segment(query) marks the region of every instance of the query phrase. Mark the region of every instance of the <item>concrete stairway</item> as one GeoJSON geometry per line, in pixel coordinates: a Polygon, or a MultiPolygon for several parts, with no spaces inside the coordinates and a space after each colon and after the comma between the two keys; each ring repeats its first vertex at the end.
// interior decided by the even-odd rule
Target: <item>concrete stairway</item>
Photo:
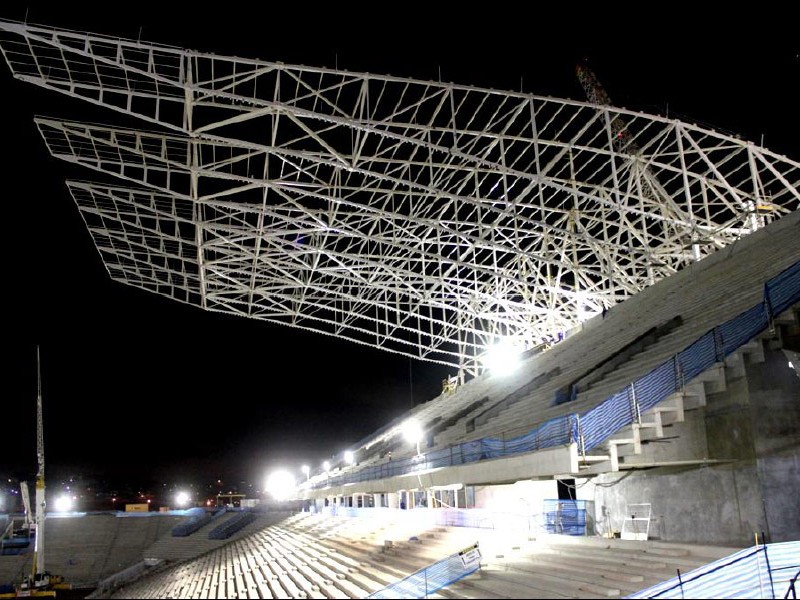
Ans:
{"type": "MultiPolygon", "coordinates": [[[[780,341],[773,332],[766,331],[687,383],[682,390],[673,394],[653,408],[641,414],[637,421],[610,436],[601,446],[585,453],[577,446],[573,447],[572,472],[584,476],[623,469],[709,462],[707,446],[694,438],[704,439],[704,434],[694,436],[695,428],[703,428],[701,408],[706,406],[706,395],[725,392],[729,381],[744,377],[746,365],[763,363],[765,359],[765,344],[774,349],[780,347],[780,341]],[[694,414],[694,420],[687,421],[694,414]]],[[[798,307],[794,306],[776,318],[776,323],[792,326],[798,321],[798,307]]],[[[636,407],[631,407],[632,414],[636,414],[636,407]]]]}

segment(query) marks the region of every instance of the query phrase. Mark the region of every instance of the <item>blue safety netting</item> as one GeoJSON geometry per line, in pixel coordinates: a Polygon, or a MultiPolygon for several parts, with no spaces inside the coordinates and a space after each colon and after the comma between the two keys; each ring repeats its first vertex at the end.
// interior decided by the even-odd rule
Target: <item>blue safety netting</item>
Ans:
{"type": "Polygon", "coordinates": [[[800,570],[800,542],[795,541],[757,546],[743,550],[719,560],[626,597],[628,598],[785,598],[790,586],[800,570]]]}
{"type": "Polygon", "coordinates": [[[648,410],[683,388],[684,384],[707,370],[769,327],[774,317],[800,301],[800,261],[774,277],[765,284],[763,300],[737,316],[705,333],[683,350],[582,415],[569,414],[554,418],[539,425],[523,435],[507,438],[483,438],[428,452],[421,456],[397,460],[365,468],[319,482],[316,486],[339,485],[412,473],[423,470],[467,463],[556,447],[578,442],[584,452],[597,447],[618,430],[638,420],[642,412],[648,410]]]}
{"type": "Polygon", "coordinates": [[[587,527],[586,500],[545,499],[544,502],[544,522],[545,530],[549,533],[556,534],[582,536],[587,534],[586,525],[587,527]]]}
{"type": "Polygon", "coordinates": [[[430,566],[424,568],[366,597],[369,598],[424,598],[440,589],[457,581],[478,570],[480,566],[479,562],[465,563],[462,559],[462,553],[456,553],[430,566]]]}

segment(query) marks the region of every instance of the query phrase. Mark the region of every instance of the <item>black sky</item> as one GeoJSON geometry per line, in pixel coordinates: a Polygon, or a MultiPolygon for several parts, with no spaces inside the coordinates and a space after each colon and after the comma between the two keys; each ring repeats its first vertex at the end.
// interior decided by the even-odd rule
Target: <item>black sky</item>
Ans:
{"type": "MultiPolygon", "coordinates": [[[[174,480],[189,472],[198,476],[259,477],[271,464],[317,465],[418,402],[436,395],[445,368],[418,362],[413,363],[413,401],[407,359],[337,339],[261,322],[206,312],[110,281],[63,181],[91,177],[50,157],[33,123],[34,114],[119,124],[119,116],[13,80],[3,61],[0,76],[4,124],[0,158],[3,204],[3,316],[0,422],[0,472],[28,478],[35,470],[36,343],[41,344],[48,464],[58,472],[100,473],[174,480]]],[[[703,14],[648,4],[576,5],[557,11],[539,5],[484,3],[484,12],[467,14],[403,3],[372,4],[355,9],[339,4],[320,10],[302,3],[285,4],[273,14],[265,3],[210,12],[183,2],[179,11],[109,3],[103,11],[62,3],[57,7],[6,2],[0,10],[1,18],[41,24],[174,45],[215,53],[420,78],[447,81],[584,100],[574,73],[577,61],[587,59],[616,105],[709,125],[738,135],[800,160],[800,41],[791,29],[792,15],[769,7],[738,15],[703,14]]]]}

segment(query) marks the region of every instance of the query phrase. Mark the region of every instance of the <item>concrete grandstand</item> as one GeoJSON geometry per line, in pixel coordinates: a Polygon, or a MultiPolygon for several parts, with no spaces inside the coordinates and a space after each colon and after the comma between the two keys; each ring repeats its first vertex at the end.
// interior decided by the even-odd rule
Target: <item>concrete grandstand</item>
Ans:
{"type": "MultiPolygon", "coordinates": [[[[200,80],[205,66],[235,59],[1,21],[3,55],[17,78],[170,128],[170,136],[40,118],[37,123],[52,155],[138,185],[137,189],[73,181],[68,185],[113,279],[198,306],[303,327],[452,366],[460,373],[441,395],[417,406],[350,448],[353,459],[313,471],[296,493],[304,512],[263,511],[256,519],[227,514],[177,538],[169,516],[128,519],[100,515],[54,520],[52,549],[65,577],[97,589],[96,597],[364,598],[478,543],[481,568],[449,579],[434,597],[602,597],[628,595],[752,545],[754,533],[773,543],[800,541],[800,210],[800,164],[711,130],[598,105],[251,61],[229,79],[200,80]],[[282,104],[304,143],[269,146],[209,133],[270,112],[255,94],[242,103],[244,83],[276,71],[296,77],[298,94],[282,104]],[[420,90],[399,99],[418,109],[398,108],[391,116],[330,104],[328,77],[340,88],[355,83],[420,90]],[[526,347],[519,369],[507,377],[481,368],[480,357],[505,334],[526,347]],[[430,99],[460,99],[473,119],[492,106],[481,133],[470,130],[471,117],[418,111],[430,99]],[[333,150],[327,128],[348,127],[364,136],[357,148],[333,150]],[[264,162],[269,155],[302,165],[281,175],[291,182],[282,190],[264,162]],[[441,213],[414,212],[416,196],[445,198],[441,213]],[[524,107],[543,118],[534,134],[517,132],[524,107]],[[242,528],[226,539],[209,539],[211,532],[241,519],[242,528]],[[405,223],[390,233],[375,225],[389,213],[405,223]],[[267,206],[267,194],[277,194],[291,208],[284,214],[267,206]],[[237,171],[240,162],[261,164],[263,177],[237,171]],[[293,219],[304,226],[289,233],[267,231],[293,219]],[[425,153],[432,174],[417,174],[418,151],[425,153]],[[523,220],[541,240],[519,242],[523,220]],[[412,421],[422,437],[410,442],[402,433],[412,421]],[[453,231],[435,227],[436,215],[453,219],[453,231]],[[165,106],[188,104],[178,123],[165,106]],[[240,246],[223,241],[234,232],[244,235],[240,246]],[[451,120],[458,135],[441,131],[441,121],[451,120]],[[410,266],[438,256],[436,268],[410,266]],[[408,235],[415,230],[423,241],[413,248],[408,235]],[[137,108],[145,95],[157,108],[137,108]],[[254,189],[264,194],[263,203],[251,202],[254,189]],[[288,273],[291,260],[306,274],[288,273]],[[266,276],[267,262],[283,274],[266,276]],[[577,164],[577,180],[563,169],[577,164]],[[451,248],[439,236],[459,238],[451,248]]],[[[0,582],[15,579],[26,558],[2,556],[0,582]]]]}

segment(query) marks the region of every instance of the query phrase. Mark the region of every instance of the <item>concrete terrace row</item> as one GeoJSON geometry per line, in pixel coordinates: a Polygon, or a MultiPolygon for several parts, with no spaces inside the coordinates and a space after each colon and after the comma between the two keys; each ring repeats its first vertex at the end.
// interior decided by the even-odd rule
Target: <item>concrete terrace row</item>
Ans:
{"type": "MultiPolygon", "coordinates": [[[[704,333],[763,300],[764,283],[800,259],[800,212],[795,212],[717,252],[611,308],[605,317],[599,315],[584,323],[581,329],[547,351],[528,358],[515,375],[503,378],[487,374],[469,382],[450,394],[443,394],[397,418],[397,424],[412,416],[420,422],[424,430],[437,432],[423,447],[423,452],[489,436],[511,439],[552,418],[592,408],[689,345],[704,333]],[[574,401],[556,405],[556,394],[577,382],[579,391],[574,401]],[[493,415],[486,410],[511,395],[518,397],[514,403],[493,415]],[[648,345],[635,343],[660,325],[666,331],[648,345]],[[616,354],[616,363],[612,369],[605,367],[602,376],[593,373],[612,363],[616,354]],[[439,432],[448,420],[455,421],[439,432]]],[[[357,455],[359,463],[356,467],[342,467],[335,475],[387,461],[386,451],[392,449],[395,458],[412,455],[416,451],[397,434],[390,438],[384,431],[362,442],[357,455]]],[[[314,481],[324,484],[324,476],[317,476],[314,481]]]]}
{"type": "Polygon", "coordinates": [[[486,529],[439,527],[424,528],[402,511],[377,511],[373,518],[324,517],[303,512],[189,561],[156,571],[118,590],[112,597],[144,598],[362,598],[477,541],[482,552],[481,570],[430,597],[463,598],[601,598],[631,593],[673,576],[676,568],[686,571],[731,553],[736,549],[560,536],[544,536],[537,540],[486,529]]]}

